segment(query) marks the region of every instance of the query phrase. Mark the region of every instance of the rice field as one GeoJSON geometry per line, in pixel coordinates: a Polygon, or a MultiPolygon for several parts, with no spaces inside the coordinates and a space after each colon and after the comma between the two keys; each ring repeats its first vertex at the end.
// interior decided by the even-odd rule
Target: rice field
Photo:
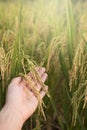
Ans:
{"type": "MultiPolygon", "coordinates": [[[[48,74],[48,78],[46,83],[49,87],[49,91],[43,101],[39,100],[39,104],[38,109],[30,119],[26,121],[23,127],[23,130],[83,130],[87,129],[87,70],[87,0],[77,0],[79,1],[71,0],[24,0],[26,1],[21,0],[17,1],[8,0],[0,1],[0,110],[5,103],[5,98],[8,85],[13,77],[21,75],[23,78],[27,78],[26,74],[32,70],[34,75],[43,87],[44,87],[39,77],[34,68],[37,66],[44,66],[48,74]],[[46,107],[43,107],[43,102],[44,103],[46,107]]],[[[38,99],[38,93],[37,96],[38,99]]]]}

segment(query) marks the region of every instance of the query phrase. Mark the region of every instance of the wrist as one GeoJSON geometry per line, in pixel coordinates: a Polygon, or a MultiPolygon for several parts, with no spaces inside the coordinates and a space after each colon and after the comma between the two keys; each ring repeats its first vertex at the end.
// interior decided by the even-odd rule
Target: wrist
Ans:
{"type": "Polygon", "coordinates": [[[5,128],[11,130],[21,130],[22,126],[23,126],[23,122],[21,116],[15,109],[14,107],[14,109],[7,105],[5,105],[2,109],[0,113],[0,126],[2,126],[2,129],[5,130],[5,128]]]}

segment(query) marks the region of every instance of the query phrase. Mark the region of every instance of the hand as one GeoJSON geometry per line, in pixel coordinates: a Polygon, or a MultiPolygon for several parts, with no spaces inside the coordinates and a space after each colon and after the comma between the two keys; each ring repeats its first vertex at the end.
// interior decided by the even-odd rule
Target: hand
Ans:
{"type": "MultiPolygon", "coordinates": [[[[34,112],[36,109],[38,105],[38,101],[37,98],[32,90],[30,85],[25,82],[27,81],[21,79],[23,78],[20,77],[16,77],[18,78],[14,78],[11,82],[8,88],[6,100],[6,107],[7,105],[10,109],[15,111],[15,113],[16,113],[22,118],[23,122],[27,120],[34,112]],[[26,90],[27,88],[28,93],[27,95],[26,90]]],[[[36,70],[39,74],[41,78],[43,81],[44,83],[47,77],[47,74],[45,72],[45,68],[41,67],[39,68],[36,69],[36,70]]],[[[44,97],[46,92],[42,90],[41,91],[41,86],[38,82],[38,85],[35,86],[36,89],[39,93],[41,98],[43,98],[44,97]]],[[[32,73],[29,73],[29,78],[32,80],[33,84],[35,83],[31,77],[32,77],[32,73]]],[[[47,85],[46,87],[46,91],[48,89],[47,85]]]]}

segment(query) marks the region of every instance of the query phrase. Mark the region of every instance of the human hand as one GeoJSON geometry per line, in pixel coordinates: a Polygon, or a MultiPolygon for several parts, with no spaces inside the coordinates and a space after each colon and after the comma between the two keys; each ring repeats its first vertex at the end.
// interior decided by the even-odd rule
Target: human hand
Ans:
{"type": "MultiPolygon", "coordinates": [[[[29,86],[29,83],[28,85],[24,79],[23,81],[21,77],[16,77],[18,78],[14,78],[11,82],[8,88],[6,99],[6,106],[7,106],[12,110],[14,110],[15,114],[17,113],[21,118],[24,124],[24,120],[25,121],[33,114],[36,109],[38,105],[38,100],[31,88],[31,86],[29,86]],[[26,94],[26,88],[28,92],[28,94],[26,94]]],[[[46,78],[47,78],[47,74],[45,72],[45,68],[41,67],[37,68],[36,70],[39,74],[43,82],[45,82],[46,78]]],[[[41,89],[41,85],[38,83],[35,87],[38,92],[39,92],[41,99],[44,97],[46,92],[45,91],[41,89]]],[[[34,85],[34,82],[31,76],[32,76],[32,73],[29,73],[29,77],[32,81],[34,85]]],[[[47,90],[48,89],[47,85],[45,89],[47,90]]]]}

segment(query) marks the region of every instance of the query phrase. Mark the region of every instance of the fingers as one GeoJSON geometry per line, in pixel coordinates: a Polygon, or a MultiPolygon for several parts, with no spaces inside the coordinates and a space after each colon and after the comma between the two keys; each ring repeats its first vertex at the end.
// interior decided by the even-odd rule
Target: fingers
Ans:
{"type": "Polygon", "coordinates": [[[39,91],[41,90],[41,86],[38,82],[37,85],[35,87],[36,90],[39,91]]]}
{"type": "Polygon", "coordinates": [[[42,100],[48,90],[48,86],[45,85],[45,92],[43,89],[40,93],[40,96],[42,100]]]}
{"type": "MultiPolygon", "coordinates": [[[[32,85],[28,84],[30,83],[25,80],[23,80],[20,82],[20,86],[26,87],[28,90],[33,92],[33,90],[32,86],[34,86],[37,91],[40,92],[40,91],[42,87],[42,86],[39,82],[35,81],[36,80],[32,78],[34,77],[31,75],[33,75],[31,71],[28,75],[28,77],[32,85]]],[[[43,67],[39,67],[35,68],[41,78],[42,82],[44,83],[47,78],[47,73],[45,73],[45,68],[43,67]]],[[[41,93],[42,97],[43,97],[45,93],[46,92],[41,91],[42,95],[41,93]]]]}
{"type": "Polygon", "coordinates": [[[44,73],[41,78],[43,82],[45,82],[47,78],[47,73],[44,73]]]}
{"type": "MultiPolygon", "coordinates": [[[[47,74],[45,72],[45,68],[43,67],[37,67],[35,68],[41,78],[41,79],[44,83],[47,78],[47,74]]],[[[35,82],[32,75],[32,73],[31,71],[28,75],[28,76],[32,82],[32,85],[35,86],[36,90],[39,91],[40,91],[41,87],[42,86],[38,83],[35,84],[36,80],[35,82]]],[[[27,84],[27,86],[28,86],[28,85],[27,84]]],[[[30,86],[29,85],[29,87],[30,87],[30,86]]]]}
{"type": "MultiPolygon", "coordinates": [[[[45,72],[45,68],[43,67],[36,67],[35,69],[39,75],[41,78],[45,72]]],[[[28,75],[29,76],[33,79],[33,75],[31,71],[28,75]]]]}
{"type": "MultiPolygon", "coordinates": [[[[41,78],[44,83],[47,78],[47,75],[48,74],[44,73],[41,78]]],[[[37,91],[40,91],[42,86],[38,83],[37,84],[35,87],[37,91]]]]}
{"type": "Polygon", "coordinates": [[[37,71],[42,78],[43,73],[44,75],[45,69],[44,67],[40,67],[38,71],[37,71]]]}
{"type": "Polygon", "coordinates": [[[45,68],[43,67],[37,67],[36,70],[41,78],[43,82],[45,82],[47,78],[47,73],[45,73],[45,68]]]}
{"type": "Polygon", "coordinates": [[[21,81],[21,77],[15,77],[17,78],[13,78],[11,82],[13,84],[19,84],[21,81]]]}

